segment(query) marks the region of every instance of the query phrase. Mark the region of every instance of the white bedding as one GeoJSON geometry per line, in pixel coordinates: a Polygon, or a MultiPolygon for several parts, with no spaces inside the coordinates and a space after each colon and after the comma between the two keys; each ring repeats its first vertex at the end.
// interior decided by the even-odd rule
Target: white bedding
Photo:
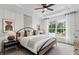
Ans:
{"type": "Polygon", "coordinates": [[[55,38],[51,36],[47,35],[37,35],[33,36],[23,37],[19,37],[19,41],[21,45],[28,49],[34,53],[37,54],[37,52],[44,43],[48,40],[49,40],[49,43],[48,41],[46,45],[45,43],[45,46],[43,48],[46,46],[51,42],[55,40],[55,38]]]}

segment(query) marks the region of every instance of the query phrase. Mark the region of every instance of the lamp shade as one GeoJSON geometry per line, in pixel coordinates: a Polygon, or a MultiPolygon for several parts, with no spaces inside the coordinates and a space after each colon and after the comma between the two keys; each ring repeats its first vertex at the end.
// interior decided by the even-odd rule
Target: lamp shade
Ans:
{"type": "Polygon", "coordinates": [[[8,36],[16,36],[16,33],[13,31],[9,31],[5,34],[8,36]]]}

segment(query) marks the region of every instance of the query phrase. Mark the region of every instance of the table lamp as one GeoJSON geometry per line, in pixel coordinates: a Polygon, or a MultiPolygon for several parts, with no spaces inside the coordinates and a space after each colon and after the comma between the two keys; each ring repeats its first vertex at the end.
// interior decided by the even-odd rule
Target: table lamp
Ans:
{"type": "Polygon", "coordinates": [[[8,31],[6,34],[8,40],[10,41],[15,39],[16,35],[17,34],[13,31],[8,31]]]}

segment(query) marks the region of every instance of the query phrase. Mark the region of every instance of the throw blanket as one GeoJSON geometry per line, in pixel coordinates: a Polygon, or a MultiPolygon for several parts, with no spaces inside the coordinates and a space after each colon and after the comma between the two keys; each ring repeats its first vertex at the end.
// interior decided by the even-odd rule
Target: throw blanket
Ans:
{"type": "Polygon", "coordinates": [[[42,36],[38,36],[30,39],[29,40],[27,44],[27,46],[33,49],[37,43],[38,43],[44,40],[45,43],[48,39],[47,40],[47,36],[43,35],[42,36]]]}

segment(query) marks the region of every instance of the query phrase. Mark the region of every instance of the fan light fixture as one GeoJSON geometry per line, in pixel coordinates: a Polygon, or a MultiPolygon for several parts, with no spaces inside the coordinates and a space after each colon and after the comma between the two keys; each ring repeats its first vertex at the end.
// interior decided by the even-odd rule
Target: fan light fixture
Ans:
{"type": "Polygon", "coordinates": [[[53,11],[54,9],[48,8],[54,5],[56,4],[48,4],[50,5],[44,4],[40,4],[43,6],[39,8],[34,8],[36,9],[34,10],[43,9],[42,12],[43,13],[48,10],[53,11]]]}
{"type": "Polygon", "coordinates": [[[42,9],[45,11],[47,11],[47,8],[42,9]]]}

